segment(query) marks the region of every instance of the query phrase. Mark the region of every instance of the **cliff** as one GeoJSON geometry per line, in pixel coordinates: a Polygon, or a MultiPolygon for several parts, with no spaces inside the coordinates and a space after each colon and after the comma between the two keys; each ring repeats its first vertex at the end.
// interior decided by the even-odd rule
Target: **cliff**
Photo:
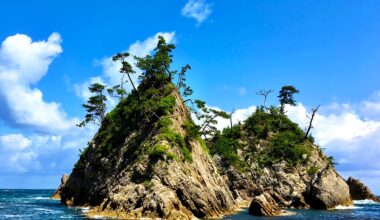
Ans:
{"type": "Polygon", "coordinates": [[[68,205],[81,206],[92,206],[89,215],[99,215],[122,218],[138,218],[142,217],[151,218],[179,219],[208,218],[220,217],[225,214],[233,212],[237,207],[234,199],[224,179],[219,175],[218,170],[208,153],[208,149],[200,138],[190,136],[185,127],[192,124],[189,112],[177,90],[170,82],[156,88],[150,87],[151,83],[145,82],[139,88],[139,96],[135,93],[131,94],[107,115],[100,129],[81,156],[74,169],[63,188],[61,194],[62,202],[68,205]]]}

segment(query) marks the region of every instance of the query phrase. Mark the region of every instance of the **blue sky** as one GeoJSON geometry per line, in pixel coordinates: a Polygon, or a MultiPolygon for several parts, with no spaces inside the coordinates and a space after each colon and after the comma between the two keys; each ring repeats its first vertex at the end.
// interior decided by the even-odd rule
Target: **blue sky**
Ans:
{"type": "MultiPolygon", "coordinates": [[[[0,188],[54,188],[58,185],[61,174],[70,172],[79,155],[79,149],[84,147],[97,127],[79,129],[74,126],[84,115],[81,105],[87,96],[86,89],[90,82],[100,81],[110,85],[117,80],[117,66],[109,61],[110,56],[121,51],[129,51],[139,55],[150,53],[155,43],[155,37],[159,33],[177,46],[174,66],[178,68],[188,63],[193,67],[188,76],[189,84],[193,87],[196,96],[206,101],[209,105],[229,111],[236,109],[235,120],[243,120],[262,100],[254,93],[261,89],[279,89],[282,85],[292,84],[302,92],[297,96],[298,106],[288,109],[288,115],[303,127],[307,121],[306,115],[314,105],[322,105],[313,131],[318,143],[325,147],[327,153],[334,156],[340,164],[337,168],[344,177],[351,175],[363,179],[376,193],[380,194],[380,148],[380,74],[380,2],[376,0],[358,1],[349,0],[323,1],[256,1],[250,0],[234,2],[209,0],[171,1],[31,1],[5,0],[0,2],[0,43],[0,105],[0,188]]],[[[275,92],[270,98],[270,104],[277,104],[275,92]]],[[[221,127],[225,126],[225,122],[221,121],[221,127]]]]}

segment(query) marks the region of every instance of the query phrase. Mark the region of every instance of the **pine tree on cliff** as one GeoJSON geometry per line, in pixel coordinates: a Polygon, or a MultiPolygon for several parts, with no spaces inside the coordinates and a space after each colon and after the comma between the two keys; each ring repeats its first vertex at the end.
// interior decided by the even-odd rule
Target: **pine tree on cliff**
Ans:
{"type": "Polygon", "coordinates": [[[90,97],[87,102],[87,104],[83,104],[82,106],[86,109],[87,113],[85,116],[85,118],[81,123],[76,126],[80,127],[84,127],[86,124],[91,123],[101,126],[105,116],[106,106],[105,101],[106,103],[107,98],[106,97],[103,93],[104,93],[105,86],[99,83],[94,83],[89,87],[89,91],[95,95],[90,97]]]}
{"type": "Polygon", "coordinates": [[[279,97],[280,105],[280,111],[283,115],[284,113],[284,109],[286,104],[293,106],[295,106],[295,102],[296,102],[293,96],[294,94],[299,93],[299,89],[298,91],[294,86],[288,85],[287,86],[283,86],[279,92],[278,99],[279,97]]]}

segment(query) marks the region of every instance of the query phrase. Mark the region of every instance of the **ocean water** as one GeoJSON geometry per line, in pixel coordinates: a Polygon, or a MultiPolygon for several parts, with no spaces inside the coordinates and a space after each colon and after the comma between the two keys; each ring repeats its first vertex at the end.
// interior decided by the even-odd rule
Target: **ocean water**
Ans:
{"type": "Polygon", "coordinates": [[[50,199],[50,196],[53,194],[54,190],[12,190],[0,189],[0,219],[39,219],[43,220],[68,219],[87,219],[83,216],[81,208],[68,208],[61,205],[59,201],[50,199]]]}
{"type": "MultiPolygon", "coordinates": [[[[81,208],[68,208],[61,205],[59,201],[50,199],[50,196],[55,190],[12,190],[0,189],[0,219],[30,219],[34,220],[65,219],[86,219],[81,208]]],[[[249,216],[248,210],[244,210],[234,215],[228,216],[222,219],[229,220],[262,219],[268,219],[275,220],[279,219],[283,220],[294,219],[306,219],[351,220],[355,219],[359,220],[370,219],[380,219],[380,204],[369,201],[355,201],[355,206],[350,209],[342,209],[331,211],[299,210],[289,210],[296,212],[297,215],[285,217],[273,217],[269,218],[249,216]]]]}

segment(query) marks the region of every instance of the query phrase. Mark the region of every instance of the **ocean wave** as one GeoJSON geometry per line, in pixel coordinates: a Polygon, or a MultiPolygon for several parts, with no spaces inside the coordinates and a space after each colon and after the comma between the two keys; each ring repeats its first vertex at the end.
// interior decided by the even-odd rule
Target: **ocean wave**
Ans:
{"type": "Polygon", "coordinates": [[[58,214],[63,212],[59,210],[55,210],[46,208],[34,208],[33,210],[46,214],[58,214]]]}
{"type": "Polygon", "coordinates": [[[346,210],[357,209],[361,209],[364,207],[350,206],[345,206],[339,205],[335,207],[335,210],[346,210]]]}
{"type": "Polygon", "coordinates": [[[59,217],[62,219],[70,219],[75,218],[75,216],[65,215],[59,217]]]}
{"type": "Polygon", "coordinates": [[[380,204],[372,200],[366,199],[364,200],[355,200],[353,201],[355,205],[375,205],[380,204]]]}
{"type": "Polygon", "coordinates": [[[27,215],[13,214],[3,214],[5,215],[0,215],[0,217],[9,218],[21,218],[30,217],[34,215],[27,215]]]}
{"type": "Polygon", "coordinates": [[[104,217],[105,216],[97,215],[93,215],[95,216],[91,216],[91,218],[96,219],[103,219],[104,217]]]}
{"type": "Polygon", "coordinates": [[[88,212],[90,209],[89,207],[81,207],[80,210],[84,213],[88,212]]]}
{"type": "Polygon", "coordinates": [[[34,197],[30,199],[39,200],[50,200],[50,197],[43,197],[37,196],[39,197],[34,197]]]}

